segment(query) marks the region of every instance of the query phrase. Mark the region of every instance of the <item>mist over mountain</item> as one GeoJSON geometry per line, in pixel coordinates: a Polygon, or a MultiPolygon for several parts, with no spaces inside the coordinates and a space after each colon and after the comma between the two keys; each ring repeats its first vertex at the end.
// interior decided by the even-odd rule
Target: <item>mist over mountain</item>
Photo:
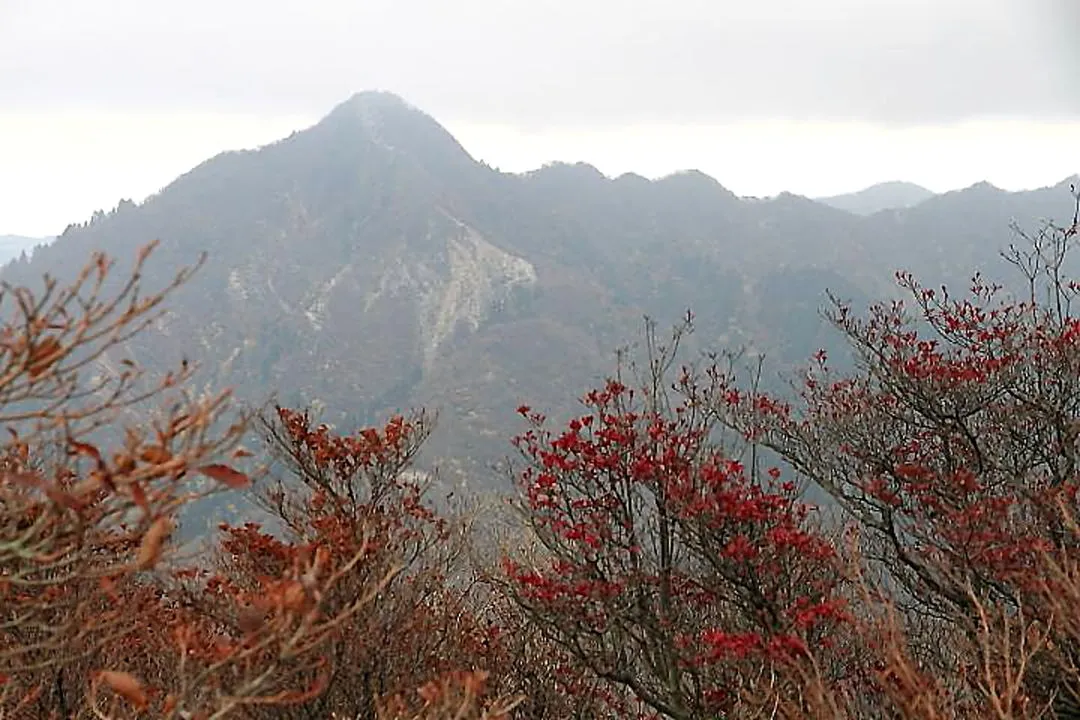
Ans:
{"type": "Polygon", "coordinates": [[[24,252],[31,253],[35,247],[46,244],[52,240],[52,238],[47,238],[31,237],[16,235],[0,235],[0,265],[8,262],[18,257],[24,252]]]}
{"type": "Polygon", "coordinates": [[[274,393],[282,404],[315,407],[326,420],[345,427],[376,420],[397,409],[421,405],[440,412],[440,423],[427,451],[443,472],[489,488],[504,481],[489,466],[509,452],[508,438],[518,429],[514,411],[523,401],[556,415],[571,411],[577,397],[612,369],[615,348],[638,338],[643,314],[668,325],[692,307],[698,318],[695,346],[767,352],[771,378],[823,347],[843,352],[819,315],[827,289],[859,306],[893,291],[893,271],[906,268],[930,281],[963,284],[978,269],[1001,274],[997,252],[1009,244],[1012,219],[1026,225],[1072,212],[1067,184],[1014,194],[983,184],[917,201],[914,186],[887,184],[852,195],[816,201],[786,193],[764,201],[743,201],[712,178],[693,170],[652,181],[630,174],[611,179],[586,164],[554,164],[526,174],[505,174],[478,162],[436,121],[391,93],[358,93],[313,126],[258,150],[222,153],[194,168],[142,203],[123,202],[114,210],[67,229],[55,242],[2,269],[2,279],[37,286],[44,271],[69,278],[95,249],[116,257],[119,278],[141,244],[161,239],[145,281],[158,287],[207,250],[210,260],[173,298],[167,320],[130,346],[132,357],[151,366],[173,363],[185,355],[201,364],[200,383],[234,387],[242,400],[258,404],[274,393]]]}
{"type": "Polygon", "coordinates": [[[870,215],[884,210],[910,208],[934,196],[933,192],[916,184],[905,182],[893,181],[876,184],[856,192],[825,197],[816,198],[817,201],[839,209],[861,215],[870,215]]]}

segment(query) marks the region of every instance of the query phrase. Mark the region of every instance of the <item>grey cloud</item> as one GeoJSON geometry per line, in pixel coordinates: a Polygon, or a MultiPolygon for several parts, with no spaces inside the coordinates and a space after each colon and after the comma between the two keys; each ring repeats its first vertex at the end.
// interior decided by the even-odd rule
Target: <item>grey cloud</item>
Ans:
{"type": "Polygon", "coordinates": [[[660,0],[364,0],[289,2],[282,0],[16,0],[0,1],[0,110],[107,107],[319,115],[356,90],[380,88],[395,92],[442,118],[533,126],[641,122],[708,122],[765,117],[808,119],[864,119],[892,123],[936,123],[990,115],[1054,118],[1080,118],[1080,4],[1074,0],[660,0]]]}

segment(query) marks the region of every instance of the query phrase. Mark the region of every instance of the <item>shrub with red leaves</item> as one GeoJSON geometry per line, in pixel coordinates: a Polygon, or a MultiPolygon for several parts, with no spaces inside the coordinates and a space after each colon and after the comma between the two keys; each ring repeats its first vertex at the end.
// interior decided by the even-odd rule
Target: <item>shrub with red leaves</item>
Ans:
{"type": "MultiPolygon", "coordinates": [[[[544,416],[524,406],[519,411],[531,427],[515,440],[527,463],[521,474],[526,520],[541,548],[531,561],[508,557],[503,560],[507,591],[521,608],[578,666],[607,685],[621,713],[632,707],[674,718],[701,718],[729,711],[739,700],[743,685],[775,665],[799,660],[810,646],[827,642],[830,629],[844,621],[847,610],[837,591],[842,576],[834,547],[818,529],[793,482],[782,481],[776,470],[756,478],[714,441],[716,416],[708,410],[723,387],[722,376],[714,366],[701,373],[685,368],[669,392],[667,373],[673,365],[673,352],[659,349],[648,359],[650,372],[635,388],[616,377],[582,399],[588,413],[571,420],[561,432],[548,430],[544,416]]],[[[688,326],[677,329],[673,349],[688,326]]]]}
{"type": "Polygon", "coordinates": [[[971,675],[987,645],[1020,616],[1038,627],[1040,652],[1019,664],[1016,646],[1004,650],[1019,667],[1013,694],[1038,704],[1078,691],[1076,614],[1059,601],[1075,592],[1073,567],[1079,558],[1075,521],[1080,424],[1080,320],[1072,315],[1080,286],[1065,276],[1067,251],[1078,233],[1076,214],[1067,227],[1048,223],[1021,248],[1012,247],[1004,256],[1021,274],[1023,292],[1016,297],[976,276],[966,296],[924,286],[904,272],[896,277],[907,298],[873,305],[864,319],[836,301],[830,317],[854,349],[857,371],[840,377],[830,370],[825,353],[819,353],[805,375],[799,401],[791,406],[767,395],[730,388],[722,397],[725,423],[779,453],[800,475],[826,491],[861,530],[864,558],[887,582],[880,591],[902,610],[912,651],[929,674],[953,680],[953,698],[971,696],[989,704],[993,686],[985,671],[971,675]],[[967,650],[942,640],[960,633],[967,650]]]}

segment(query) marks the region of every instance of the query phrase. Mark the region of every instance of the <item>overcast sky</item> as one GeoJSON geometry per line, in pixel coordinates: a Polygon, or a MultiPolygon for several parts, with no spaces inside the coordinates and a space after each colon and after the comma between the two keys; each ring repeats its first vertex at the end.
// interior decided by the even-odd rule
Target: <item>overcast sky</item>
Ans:
{"type": "Polygon", "coordinates": [[[1080,0],[417,0],[0,0],[0,233],[52,234],[125,196],[139,200],[215,152],[265,143],[315,121],[356,90],[392,90],[442,121],[474,155],[507,170],[525,170],[551,160],[588,161],[610,174],[632,170],[652,177],[695,166],[740,194],[769,195],[785,189],[813,196],[852,190],[879,181],[905,178],[942,191],[985,179],[1010,189],[1047,185],[1080,170],[1080,0]]]}

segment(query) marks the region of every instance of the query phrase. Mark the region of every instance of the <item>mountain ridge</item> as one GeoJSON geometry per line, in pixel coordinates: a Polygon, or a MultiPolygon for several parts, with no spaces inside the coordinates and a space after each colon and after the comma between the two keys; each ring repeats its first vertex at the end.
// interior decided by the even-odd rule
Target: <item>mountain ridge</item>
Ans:
{"type": "Polygon", "coordinates": [[[0,234],[0,266],[17,258],[24,253],[32,254],[36,247],[47,244],[54,239],[49,237],[35,237],[10,234],[0,234]]]}
{"type": "Polygon", "coordinates": [[[996,260],[990,248],[1008,244],[1008,220],[1062,215],[1069,198],[1060,188],[1017,193],[969,189],[892,212],[861,216],[789,192],[760,203],[740,199],[709,175],[691,170],[652,180],[630,174],[612,178],[585,164],[555,164],[525,174],[502,173],[478,162],[434,119],[389,93],[357,93],[317,123],[255,150],[222,153],[196,166],[141,203],[126,202],[64,232],[57,241],[0,270],[0,279],[35,286],[43,272],[69,277],[98,248],[116,257],[120,274],[138,246],[157,238],[162,243],[145,279],[158,286],[207,250],[211,260],[173,299],[170,316],[128,349],[136,360],[161,368],[186,355],[200,363],[200,383],[235,387],[242,400],[258,405],[273,391],[282,404],[318,407],[326,420],[345,427],[365,423],[414,405],[439,410],[443,421],[430,446],[431,460],[456,478],[491,486],[504,481],[490,467],[507,453],[517,406],[524,401],[557,415],[572,412],[578,395],[611,369],[615,349],[638,336],[642,314],[672,323],[691,307],[698,315],[698,332],[690,348],[725,347],[767,351],[776,368],[791,368],[821,346],[842,352],[818,315],[826,287],[858,304],[892,291],[892,272],[902,266],[929,278],[966,281],[971,272],[996,260]]]}

